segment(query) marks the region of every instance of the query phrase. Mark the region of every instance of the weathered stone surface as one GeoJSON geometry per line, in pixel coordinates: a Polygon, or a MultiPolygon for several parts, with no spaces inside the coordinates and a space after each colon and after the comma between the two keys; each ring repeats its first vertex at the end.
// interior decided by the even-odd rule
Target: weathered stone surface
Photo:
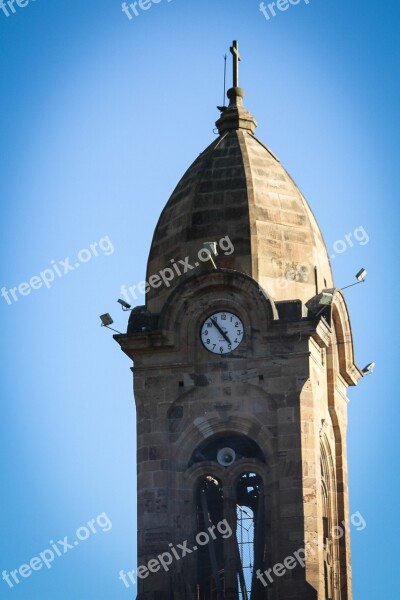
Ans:
{"type": "MultiPolygon", "coordinates": [[[[189,255],[191,266],[198,262],[197,254],[204,246],[204,241],[216,241],[228,235],[234,246],[235,252],[227,257],[220,251],[216,261],[219,266],[235,269],[251,276],[267,290],[275,300],[288,300],[301,299],[304,303],[324,288],[333,287],[329,259],[321,233],[309,206],[300,191],[275,156],[248,130],[227,130],[199,156],[181,180],[163,211],[155,231],[148,263],[147,278],[171,266],[171,260],[177,261],[189,255]]],[[[147,296],[147,306],[152,313],[159,312],[170,293],[188,273],[173,279],[169,287],[151,288],[147,296]]]]}

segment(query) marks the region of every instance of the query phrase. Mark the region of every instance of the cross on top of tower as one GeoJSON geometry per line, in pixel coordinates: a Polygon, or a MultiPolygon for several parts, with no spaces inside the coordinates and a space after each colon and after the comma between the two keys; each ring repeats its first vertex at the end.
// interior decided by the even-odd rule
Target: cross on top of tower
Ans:
{"type": "Polygon", "coordinates": [[[239,85],[239,63],[242,59],[239,52],[238,41],[234,40],[230,49],[233,59],[233,87],[227,91],[227,96],[229,100],[229,107],[223,106],[217,108],[223,113],[216,123],[218,131],[221,135],[224,131],[231,130],[236,130],[241,129],[250,131],[254,133],[257,123],[249,112],[243,107],[243,100],[245,96],[245,91],[239,85]]]}
{"type": "Polygon", "coordinates": [[[233,41],[233,46],[230,47],[230,50],[233,56],[233,87],[239,87],[239,62],[241,61],[241,57],[239,53],[238,42],[239,41],[233,41]]]}

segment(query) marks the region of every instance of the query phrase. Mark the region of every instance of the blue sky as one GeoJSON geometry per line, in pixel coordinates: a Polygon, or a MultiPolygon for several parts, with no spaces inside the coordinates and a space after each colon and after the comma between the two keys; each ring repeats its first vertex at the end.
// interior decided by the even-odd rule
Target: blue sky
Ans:
{"type": "Polygon", "coordinates": [[[11,571],[49,547],[49,541],[73,537],[76,530],[105,512],[113,528],[97,525],[97,533],[12,588],[0,580],[0,598],[18,600],[120,600],[136,598],[134,588],[127,590],[118,579],[118,571],[135,567],[135,451],[134,410],[130,364],[106,330],[100,328],[98,314],[110,310],[119,329],[125,326],[125,315],[116,303],[121,287],[144,280],[148,250],[159,213],[186,168],[215,137],[213,130],[222,98],[223,56],[233,39],[239,39],[242,56],[241,83],[246,90],[246,105],[260,124],[256,135],[273,149],[303,191],[317,216],[331,254],[344,237],[362,226],[369,243],[353,242],[331,262],[337,287],[350,284],[361,265],[369,270],[367,282],[346,292],[353,325],[357,363],[362,367],[373,359],[377,364],[375,372],[350,391],[348,443],[351,511],[361,511],[368,527],[352,536],[354,600],[397,599],[394,572],[397,555],[399,490],[398,477],[397,322],[396,318],[398,227],[399,42],[396,30],[400,9],[394,0],[379,3],[368,0],[313,0],[293,6],[267,21],[252,0],[162,0],[130,21],[122,12],[120,0],[32,0],[8,17],[0,10],[1,85],[1,286],[8,290],[57,264],[62,275],[10,303],[0,296],[2,327],[2,420],[1,569],[11,571]],[[67,256],[73,268],[63,274],[67,256]]]}

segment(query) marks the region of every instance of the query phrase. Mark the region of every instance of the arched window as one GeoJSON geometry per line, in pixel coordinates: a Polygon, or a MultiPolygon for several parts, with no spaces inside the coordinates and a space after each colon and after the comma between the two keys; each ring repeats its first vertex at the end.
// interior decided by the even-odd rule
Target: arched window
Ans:
{"type": "Polygon", "coordinates": [[[265,592],[256,576],[257,569],[263,570],[264,559],[266,551],[265,525],[264,487],[261,475],[255,472],[258,468],[265,469],[265,458],[258,445],[246,436],[235,434],[227,434],[208,439],[196,448],[190,459],[189,466],[204,463],[201,477],[197,482],[196,494],[197,532],[206,532],[214,527],[214,531],[218,531],[218,524],[225,520],[231,531],[231,536],[211,535],[208,543],[197,549],[197,581],[196,600],[223,600],[226,596],[243,600],[257,600],[264,597],[265,592]],[[239,466],[242,461],[250,461],[255,470],[248,469],[243,472],[239,466]],[[217,464],[216,469],[210,468],[210,463],[217,464]]]}

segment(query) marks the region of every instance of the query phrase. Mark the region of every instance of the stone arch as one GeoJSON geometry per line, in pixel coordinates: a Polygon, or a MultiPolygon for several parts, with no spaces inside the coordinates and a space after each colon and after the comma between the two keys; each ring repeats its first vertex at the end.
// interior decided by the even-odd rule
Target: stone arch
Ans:
{"type": "Polygon", "coordinates": [[[173,451],[175,460],[180,464],[184,464],[188,465],[194,449],[207,439],[217,436],[235,435],[242,435],[248,437],[257,443],[265,456],[273,457],[275,454],[273,439],[266,428],[254,417],[244,416],[233,416],[227,420],[222,421],[217,413],[208,418],[200,417],[196,418],[191,424],[184,428],[182,433],[179,437],[174,445],[173,451]]]}
{"type": "Polygon", "coordinates": [[[350,546],[349,535],[344,525],[348,517],[348,510],[347,493],[348,489],[347,476],[346,444],[347,414],[346,407],[348,400],[343,394],[343,384],[354,386],[363,375],[354,362],[354,354],[352,334],[347,306],[343,294],[340,290],[332,290],[334,295],[330,311],[329,320],[331,327],[331,342],[327,350],[328,380],[328,403],[334,439],[335,491],[335,496],[338,526],[342,528],[343,534],[337,541],[335,548],[338,554],[337,559],[337,585],[340,590],[340,599],[346,600],[351,588],[351,575],[349,567],[350,546]]]}
{"type": "Polygon", "coordinates": [[[194,326],[194,322],[206,317],[210,309],[210,298],[216,309],[220,304],[223,309],[236,309],[247,327],[252,328],[256,312],[258,327],[262,326],[267,327],[268,323],[279,318],[274,301],[260,287],[258,283],[249,276],[229,269],[218,269],[204,273],[196,274],[184,280],[170,295],[160,315],[159,328],[165,332],[170,332],[176,345],[187,342],[190,329],[194,326]],[[237,299],[238,295],[249,299],[254,310],[244,310],[241,303],[237,299]],[[225,293],[228,288],[230,293],[225,293]],[[207,298],[207,303],[202,299],[207,298]]]}
{"type": "Polygon", "coordinates": [[[349,385],[356,385],[362,375],[355,363],[353,340],[349,314],[345,299],[340,289],[334,290],[331,308],[331,326],[334,328],[336,340],[339,365],[339,371],[341,375],[349,385]]]}

